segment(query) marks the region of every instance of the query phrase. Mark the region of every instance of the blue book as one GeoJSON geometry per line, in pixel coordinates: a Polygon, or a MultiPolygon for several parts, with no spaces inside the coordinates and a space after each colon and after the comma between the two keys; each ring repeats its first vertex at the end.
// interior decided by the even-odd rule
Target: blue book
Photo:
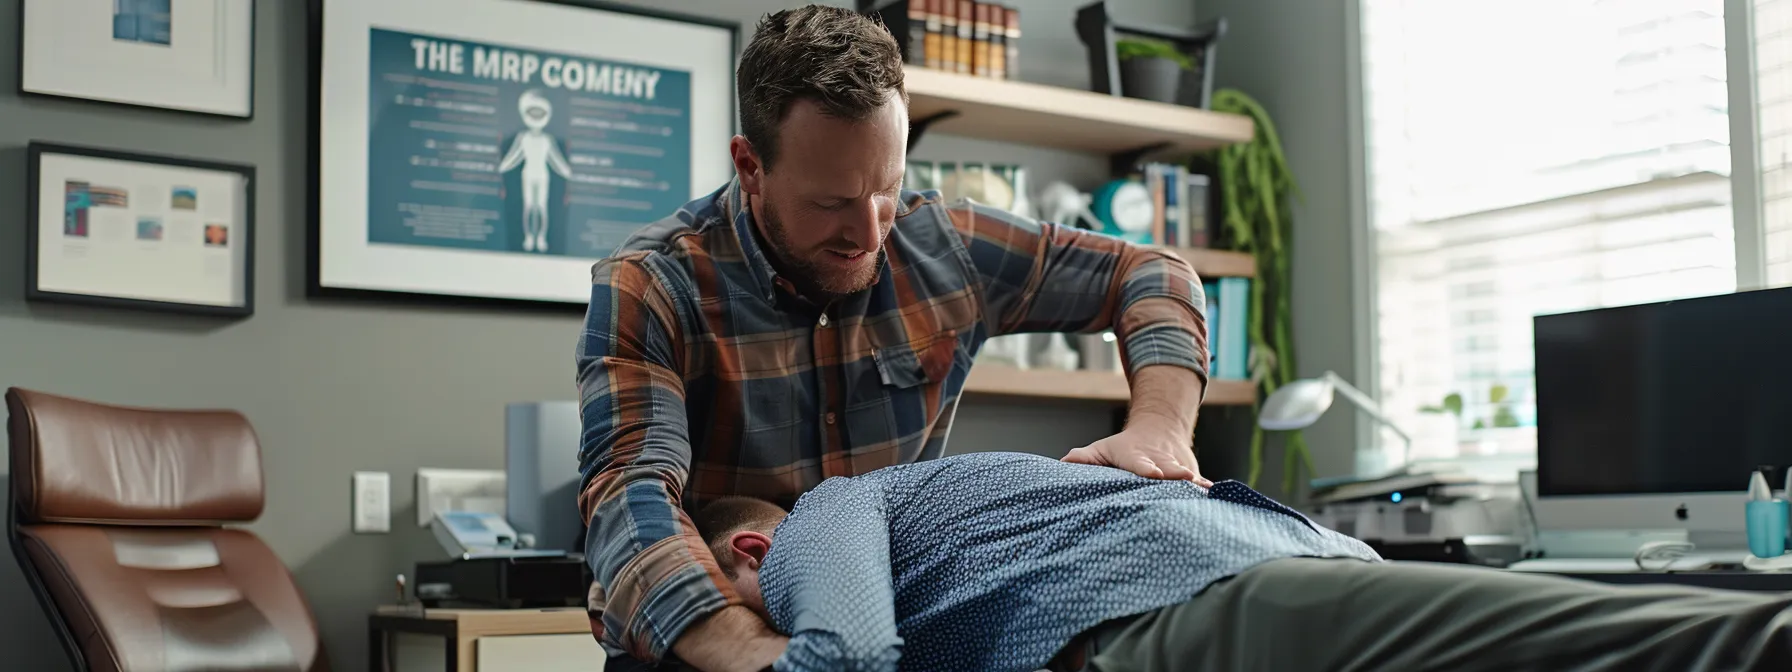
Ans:
{"type": "Polygon", "coordinates": [[[1227,277],[1219,279],[1220,310],[1222,329],[1220,333],[1218,350],[1217,377],[1227,379],[1241,380],[1250,378],[1248,367],[1249,353],[1249,336],[1248,332],[1251,279],[1240,277],[1227,277]]]}
{"type": "Polygon", "coordinates": [[[1203,288],[1206,305],[1205,309],[1206,327],[1208,332],[1207,345],[1209,352],[1208,372],[1210,377],[1218,377],[1219,345],[1222,334],[1219,303],[1220,288],[1217,281],[1204,281],[1203,288]]]}

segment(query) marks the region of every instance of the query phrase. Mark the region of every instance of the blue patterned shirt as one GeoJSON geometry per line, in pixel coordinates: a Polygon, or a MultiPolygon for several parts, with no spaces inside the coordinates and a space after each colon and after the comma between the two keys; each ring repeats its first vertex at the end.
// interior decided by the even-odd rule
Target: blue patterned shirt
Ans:
{"type": "Polygon", "coordinates": [[[1026,672],[1042,668],[1069,640],[1098,623],[1189,600],[1211,583],[1272,559],[1303,556],[1381,560],[1366,544],[1324,528],[1234,480],[1216,483],[1210,491],[1188,482],[1146,479],[1118,469],[1067,463],[1037,455],[1014,453],[972,453],[827,480],[802,497],[776,531],[759,579],[774,627],[792,638],[789,647],[773,668],[779,672],[884,670],[1026,672]]]}

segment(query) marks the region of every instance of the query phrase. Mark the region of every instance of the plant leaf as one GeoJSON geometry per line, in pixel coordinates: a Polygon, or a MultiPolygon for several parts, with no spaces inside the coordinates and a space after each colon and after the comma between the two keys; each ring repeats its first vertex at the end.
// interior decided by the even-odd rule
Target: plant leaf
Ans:
{"type": "Polygon", "coordinates": [[[1463,399],[1459,393],[1451,393],[1444,398],[1443,403],[1443,407],[1456,415],[1460,416],[1463,409],[1463,399]]]}
{"type": "Polygon", "coordinates": [[[1189,56],[1172,43],[1162,40],[1138,38],[1123,38],[1115,41],[1116,58],[1122,61],[1137,58],[1159,57],[1173,60],[1184,70],[1193,69],[1193,63],[1189,56]]]}
{"type": "Polygon", "coordinates": [[[1250,446],[1248,474],[1246,482],[1248,487],[1255,488],[1262,470],[1262,451],[1264,439],[1264,434],[1261,427],[1254,427],[1250,446]]]}

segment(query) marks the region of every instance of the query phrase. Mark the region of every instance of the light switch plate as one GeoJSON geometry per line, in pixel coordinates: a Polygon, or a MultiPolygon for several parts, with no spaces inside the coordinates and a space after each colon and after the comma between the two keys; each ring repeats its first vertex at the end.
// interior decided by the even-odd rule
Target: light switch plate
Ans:
{"type": "Polygon", "coordinates": [[[387,472],[355,472],[353,479],[354,486],[353,531],[357,533],[386,533],[390,531],[390,478],[387,472]]]}

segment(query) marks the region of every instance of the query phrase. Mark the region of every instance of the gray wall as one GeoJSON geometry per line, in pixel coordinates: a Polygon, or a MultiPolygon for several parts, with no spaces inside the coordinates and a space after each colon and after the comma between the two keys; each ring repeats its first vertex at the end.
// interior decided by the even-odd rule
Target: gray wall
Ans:
{"type": "MultiPolygon", "coordinates": [[[[0,2],[0,163],[0,273],[0,386],[20,386],[119,404],[238,408],[254,423],[263,444],[267,481],[267,512],[252,527],[292,569],[324,628],[327,648],[337,669],[360,669],[364,659],[364,614],[390,598],[392,577],[432,554],[435,544],[414,524],[412,480],[417,467],[502,468],[502,405],[515,400],[566,399],[574,395],[571,355],[578,318],[507,311],[431,308],[309,301],[303,298],[306,80],[304,1],[260,2],[257,30],[256,117],[247,124],[82,102],[16,98],[19,0],[0,2]],[[24,144],[33,139],[252,163],[258,167],[257,315],[240,322],[25,304],[22,298],[24,144]],[[350,533],[349,475],[358,469],[391,472],[393,485],[393,534],[360,536],[350,533]]],[[[954,449],[1020,448],[1055,454],[1103,436],[1112,421],[1107,409],[1075,405],[972,402],[960,409],[954,449]]],[[[1083,50],[1070,28],[1070,15],[1083,0],[1029,0],[1025,6],[1023,79],[1078,87],[1086,85],[1083,50]]],[[[1104,176],[1104,163],[1096,157],[934,136],[922,143],[915,156],[926,159],[977,158],[1030,165],[1038,181],[1061,178],[1090,189],[1104,176]]],[[[22,615],[0,631],[0,648],[19,669],[64,670],[63,658],[11,558],[0,559],[0,607],[22,615]]],[[[746,36],[758,16],[787,2],[678,0],[634,3],[740,21],[746,36]]],[[[1186,0],[1115,0],[1116,9],[1134,21],[1188,24],[1194,4],[1186,0]]]]}
{"type": "MultiPolygon", "coordinates": [[[[1216,87],[1238,88],[1258,100],[1275,123],[1304,200],[1295,203],[1291,267],[1294,281],[1292,305],[1298,377],[1315,377],[1331,369],[1350,381],[1362,380],[1367,372],[1357,370],[1353,295],[1350,167],[1355,155],[1349,145],[1348,39],[1354,24],[1347,23],[1346,5],[1354,0],[1315,2],[1308,0],[1200,0],[1200,18],[1226,17],[1229,29],[1219,48],[1216,87]]],[[[1330,477],[1354,470],[1357,416],[1340,403],[1306,434],[1319,473],[1330,477]]],[[[1279,492],[1282,466],[1278,440],[1268,454],[1261,486],[1267,492],[1279,492]]]]}

